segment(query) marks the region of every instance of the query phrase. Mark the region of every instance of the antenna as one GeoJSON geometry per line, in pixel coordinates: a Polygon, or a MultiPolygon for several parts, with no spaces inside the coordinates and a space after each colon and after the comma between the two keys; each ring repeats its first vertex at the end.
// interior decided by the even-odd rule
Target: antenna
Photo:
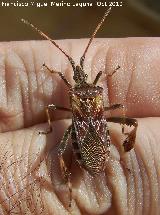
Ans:
{"type": "Polygon", "coordinates": [[[43,37],[47,39],[48,40],[60,50],[68,59],[71,64],[74,71],[75,71],[76,67],[75,69],[75,63],[73,59],[58,45],[54,40],[49,37],[44,33],[36,27],[31,23],[29,21],[22,19],[20,20],[27,25],[29,25],[31,27],[43,37]]]}
{"type": "Polygon", "coordinates": [[[83,69],[85,57],[89,47],[92,42],[92,41],[94,38],[97,32],[100,28],[108,15],[110,13],[111,9],[111,6],[105,13],[101,20],[98,24],[91,37],[83,54],[80,60],[80,64],[82,68],[83,69]]]}

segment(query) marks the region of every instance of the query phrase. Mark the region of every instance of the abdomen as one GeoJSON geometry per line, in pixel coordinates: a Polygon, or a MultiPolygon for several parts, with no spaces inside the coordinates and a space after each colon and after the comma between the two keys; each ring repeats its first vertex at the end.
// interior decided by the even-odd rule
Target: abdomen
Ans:
{"type": "Polygon", "coordinates": [[[95,175],[101,173],[99,172],[103,172],[106,166],[106,163],[108,159],[108,148],[106,143],[105,142],[107,140],[106,133],[105,134],[104,133],[105,137],[103,137],[104,142],[102,140],[94,129],[95,128],[91,125],[89,125],[85,135],[82,141],[77,141],[80,139],[76,137],[75,127],[73,130],[72,137],[72,141],[74,151],[78,161],[81,166],[88,171],[91,175],[95,175]]]}

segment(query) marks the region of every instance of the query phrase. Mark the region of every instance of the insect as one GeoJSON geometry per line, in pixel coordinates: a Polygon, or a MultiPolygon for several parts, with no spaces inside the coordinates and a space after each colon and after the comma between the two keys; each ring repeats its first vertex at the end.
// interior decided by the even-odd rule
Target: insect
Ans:
{"type": "MultiPolygon", "coordinates": [[[[51,122],[49,112],[49,110],[56,110],[67,111],[72,113],[72,123],[65,132],[59,146],[58,153],[62,175],[66,184],[68,184],[69,191],[70,195],[70,205],[71,207],[72,195],[72,186],[70,178],[70,173],[65,163],[63,156],[68,143],[70,137],[71,137],[73,149],[76,159],[81,167],[89,172],[93,176],[97,175],[104,171],[109,157],[110,147],[111,142],[110,137],[109,131],[107,123],[110,122],[118,123],[122,125],[134,126],[130,133],[126,133],[127,136],[123,143],[124,151],[127,152],[131,150],[134,146],[136,136],[136,132],[138,124],[136,119],[128,118],[124,116],[120,117],[105,117],[105,111],[113,110],[120,108],[124,109],[124,106],[120,104],[115,104],[108,107],[104,107],[103,98],[103,88],[97,85],[98,82],[102,74],[102,71],[98,72],[92,84],[87,82],[87,75],[84,70],[84,62],[88,49],[91,44],[93,39],[103,23],[110,12],[112,8],[109,8],[105,13],[101,20],[98,24],[91,37],[88,43],[80,60],[80,64],[76,65],[73,59],[54,41],[32,24],[25,20],[21,20],[26,24],[29,25],[43,37],[48,40],[62,52],[68,59],[72,67],[73,71],[73,78],[75,82],[74,86],[71,85],[64,75],[60,72],[54,71],[44,64],[42,65],[53,74],[57,74],[61,77],[68,88],[68,92],[70,99],[70,108],[54,105],[56,104],[49,104],[46,108],[46,114],[48,119],[49,129],[45,132],[40,133],[46,134],[50,133],[52,130],[51,122]]],[[[107,76],[112,76],[120,67],[118,66],[112,73],[107,76]]],[[[122,132],[124,133],[124,129],[122,126],[122,132]]]]}

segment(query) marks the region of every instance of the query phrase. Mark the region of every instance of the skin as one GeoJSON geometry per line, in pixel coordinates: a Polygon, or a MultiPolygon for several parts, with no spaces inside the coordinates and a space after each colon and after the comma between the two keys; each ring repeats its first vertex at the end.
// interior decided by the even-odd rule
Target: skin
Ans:
{"type": "MultiPolygon", "coordinates": [[[[52,115],[53,123],[52,122],[53,132],[46,136],[37,133],[48,128],[44,109],[46,105],[51,103],[69,107],[69,100],[66,86],[59,77],[41,69],[41,65],[45,62],[52,69],[63,72],[73,85],[71,66],[65,57],[52,45],[47,41],[12,42],[0,44],[0,91],[1,95],[0,106],[0,208],[0,214],[52,214],[56,215],[67,214],[106,214],[121,214],[125,215],[140,214],[159,214],[160,208],[160,160],[159,156],[160,152],[160,77],[159,73],[160,47],[160,38],[127,38],[125,39],[95,39],[87,54],[84,68],[89,77],[89,81],[93,81],[98,71],[103,70],[105,74],[110,73],[120,64],[121,68],[110,78],[102,77],[98,85],[103,86],[105,105],[120,103],[126,106],[126,116],[138,119],[138,127],[135,148],[128,153],[124,153],[122,146],[124,138],[121,132],[121,126],[109,122],[109,127],[112,139],[111,154],[104,173],[95,178],[92,177],[77,164],[74,157],[71,163],[71,145],[69,144],[66,154],[66,161],[71,170],[72,176],[73,194],[72,209],[68,210],[69,196],[67,186],[63,183],[57,153],[57,147],[65,130],[71,123],[70,114],[66,112],[55,111],[52,115]]],[[[78,64],[88,40],[67,40],[58,42],[78,64]]],[[[108,115],[119,115],[123,112],[119,110],[106,113],[108,115]]],[[[125,131],[130,130],[126,126],[125,131]]]]}

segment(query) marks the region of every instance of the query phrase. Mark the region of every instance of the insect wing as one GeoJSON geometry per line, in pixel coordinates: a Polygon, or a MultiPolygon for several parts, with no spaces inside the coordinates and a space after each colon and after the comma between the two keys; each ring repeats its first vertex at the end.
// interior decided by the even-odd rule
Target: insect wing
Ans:
{"type": "Polygon", "coordinates": [[[106,162],[108,158],[108,141],[110,141],[109,136],[107,136],[107,123],[104,117],[101,113],[94,114],[92,118],[85,115],[83,111],[78,105],[74,105],[73,110],[73,123],[76,137],[76,141],[78,145],[81,159],[79,162],[91,175],[95,175],[98,174],[104,170],[106,165],[106,162]]]}
{"type": "Polygon", "coordinates": [[[81,138],[79,138],[78,134],[81,133],[82,128],[80,127],[79,122],[77,125],[76,121],[74,124],[77,136],[77,141],[80,141],[79,144],[81,156],[81,163],[86,170],[91,174],[94,175],[98,174],[104,170],[106,165],[107,157],[108,159],[108,154],[107,152],[108,150],[106,142],[107,142],[106,128],[106,124],[103,123],[105,122],[90,122],[88,125],[88,127],[86,131],[85,129],[85,134],[83,137],[83,141],[81,136],[81,138]],[[95,129],[98,128],[97,130],[95,129]],[[103,136],[103,140],[102,138],[103,136]]]}
{"type": "Polygon", "coordinates": [[[88,119],[87,118],[81,110],[77,105],[74,105],[73,108],[73,123],[75,130],[76,134],[76,138],[79,143],[83,142],[84,137],[85,138],[87,130],[89,129],[88,119]]]}

